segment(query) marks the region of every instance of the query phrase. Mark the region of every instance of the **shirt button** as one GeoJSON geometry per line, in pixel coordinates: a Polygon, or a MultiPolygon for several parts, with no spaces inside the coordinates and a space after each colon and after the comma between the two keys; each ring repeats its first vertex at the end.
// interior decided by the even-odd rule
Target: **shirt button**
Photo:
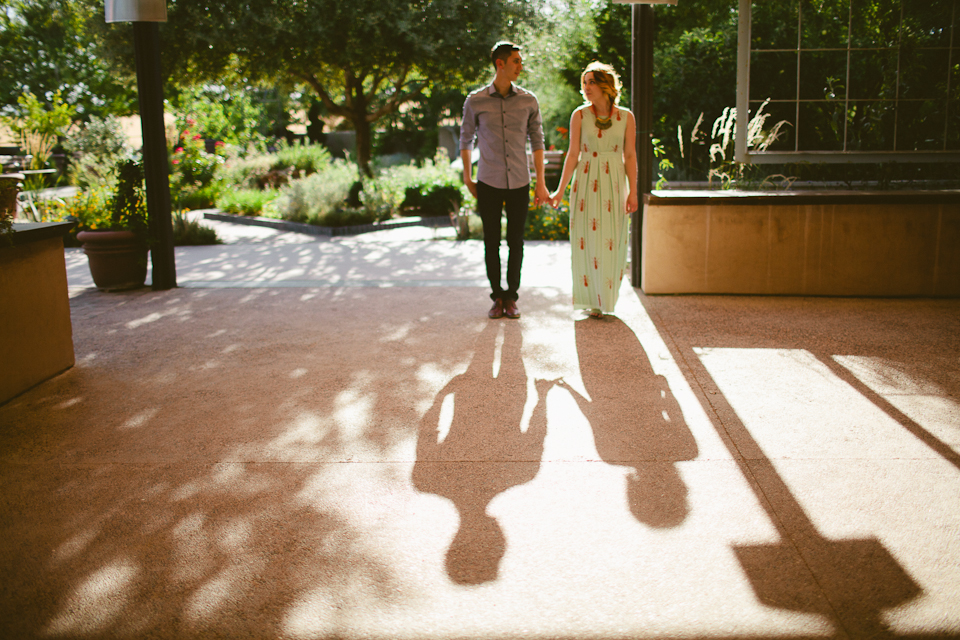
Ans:
{"type": "Polygon", "coordinates": [[[596,157],[597,157],[598,153],[597,152],[593,152],[593,156],[596,157]]]}

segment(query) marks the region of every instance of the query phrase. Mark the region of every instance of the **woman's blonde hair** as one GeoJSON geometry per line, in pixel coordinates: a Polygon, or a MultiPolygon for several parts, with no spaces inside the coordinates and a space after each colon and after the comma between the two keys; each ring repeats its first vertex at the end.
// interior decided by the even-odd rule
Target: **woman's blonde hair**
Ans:
{"type": "Polygon", "coordinates": [[[589,64],[581,74],[581,93],[586,101],[586,96],[583,91],[583,85],[586,74],[592,71],[594,80],[603,93],[611,99],[611,104],[618,105],[622,88],[622,84],[619,76],[611,65],[595,61],[589,64]]]}

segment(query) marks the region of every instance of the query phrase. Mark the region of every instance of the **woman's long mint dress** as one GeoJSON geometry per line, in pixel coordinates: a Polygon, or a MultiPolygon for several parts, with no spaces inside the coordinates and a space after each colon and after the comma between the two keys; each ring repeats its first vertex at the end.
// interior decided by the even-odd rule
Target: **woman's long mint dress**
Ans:
{"type": "Polygon", "coordinates": [[[618,107],[614,108],[609,129],[602,131],[597,128],[595,115],[588,105],[581,108],[580,160],[573,180],[570,202],[570,230],[573,282],[573,304],[576,309],[598,309],[605,313],[613,311],[617,302],[627,256],[629,232],[629,218],[624,212],[627,185],[623,160],[623,149],[627,120],[627,111],[618,107]]]}

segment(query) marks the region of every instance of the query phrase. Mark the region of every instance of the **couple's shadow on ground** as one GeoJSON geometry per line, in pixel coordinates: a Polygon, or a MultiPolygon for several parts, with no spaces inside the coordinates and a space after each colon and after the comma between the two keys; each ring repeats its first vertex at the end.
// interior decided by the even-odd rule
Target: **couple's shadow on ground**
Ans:
{"type": "Polygon", "coordinates": [[[446,556],[446,570],[452,581],[459,584],[478,584],[495,580],[506,548],[505,538],[497,520],[485,512],[495,495],[534,479],[539,469],[546,429],[546,391],[552,382],[538,380],[535,384],[537,395],[536,406],[525,431],[522,424],[528,392],[526,371],[521,358],[522,338],[518,323],[488,323],[478,338],[474,356],[467,370],[454,378],[442,389],[421,421],[413,477],[414,486],[420,491],[442,496],[452,501],[460,514],[460,526],[446,556]],[[496,356],[498,333],[502,328],[503,340],[498,364],[496,356]]]}
{"type": "Polygon", "coordinates": [[[420,491],[439,495],[452,501],[460,516],[459,527],[446,556],[446,570],[453,583],[478,584],[496,580],[507,542],[498,521],[486,512],[495,495],[533,480],[539,470],[547,427],[546,394],[554,384],[570,392],[593,429],[597,451],[606,463],[633,468],[627,476],[626,494],[630,510],[639,521],[653,527],[678,526],[687,515],[687,491],[674,463],[696,457],[697,446],[663,377],[655,374],[634,333],[618,319],[608,317],[601,321],[583,321],[576,324],[577,349],[586,397],[561,380],[535,380],[531,392],[522,358],[522,335],[519,323],[489,323],[477,339],[474,356],[466,372],[455,377],[442,389],[420,423],[413,485],[420,491]],[[524,429],[523,417],[530,392],[536,395],[530,421],[524,429]],[[501,331],[504,339],[497,360],[497,342],[501,331]]]}

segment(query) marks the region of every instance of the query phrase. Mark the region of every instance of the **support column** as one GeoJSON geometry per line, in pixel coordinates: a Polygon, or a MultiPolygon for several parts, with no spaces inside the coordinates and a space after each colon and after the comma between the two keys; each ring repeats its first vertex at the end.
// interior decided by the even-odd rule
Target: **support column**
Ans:
{"type": "Polygon", "coordinates": [[[631,281],[634,287],[639,287],[641,282],[643,210],[645,197],[651,192],[654,162],[652,141],[653,129],[653,79],[654,21],[653,6],[645,4],[632,4],[632,52],[633,56],[631,94],[632,107],[637,125],[638,194],[639,210],[632,215],[631,264],[631,281]]]}
{"type": "Polygon", "coordinates": [[[157,291],[177,287],[169,185],[167,148],[164,129],[164,119],[163,93],[160,58],[159,25],[155,22],[133,22],[140,113],[143,142],[143,162],[145,177],[148,215],[152,242],[150,249],[152,264],[152,288],[157,291]]]}

